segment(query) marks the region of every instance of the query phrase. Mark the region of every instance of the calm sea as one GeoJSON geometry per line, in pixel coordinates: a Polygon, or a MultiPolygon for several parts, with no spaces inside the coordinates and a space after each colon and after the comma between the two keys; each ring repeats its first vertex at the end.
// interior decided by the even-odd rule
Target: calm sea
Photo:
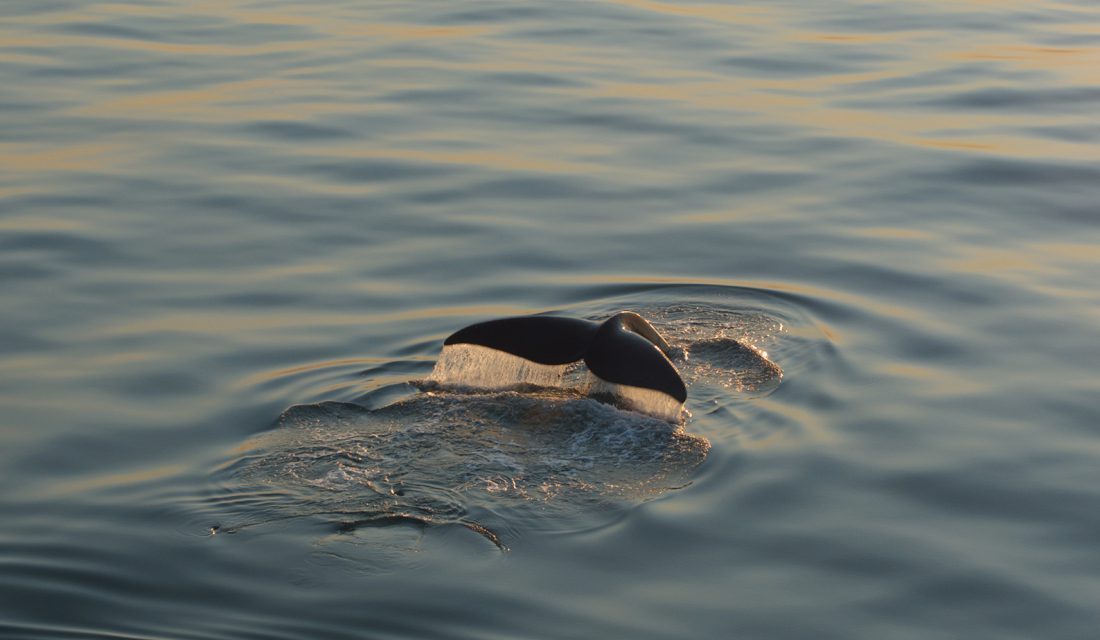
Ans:
{"type": "Polygon", "coordinates": [[[3,0],[0,12],[0,637],[73,639],[414,638],[1086,639],[1100,637],[1100,10],[1096,0],[684,2],[645,0],[407,2],[266,0],[3,0]],[[687,351],[688,417],[681,429],[566,393],[455,394],[424,387],[446,335],[476,320],[543,311],[598,320],[624,308],[642,313],[687,351]]]}

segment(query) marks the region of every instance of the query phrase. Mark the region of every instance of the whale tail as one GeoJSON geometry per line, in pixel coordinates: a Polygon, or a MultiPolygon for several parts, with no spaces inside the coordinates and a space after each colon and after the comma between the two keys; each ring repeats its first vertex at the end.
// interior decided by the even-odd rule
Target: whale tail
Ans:
{"type": "Polygon", "coordinates": [[[631,312],[622,312],[601,323],[578,319],[549,316],[526,316],[500,319],[474,324],[460,330],[448,337],[443,345],[471,344],[498,350],[541,365],[563,365],[583,360],[592,374],[605,382],[661,392],[681,403],[687,401],[686,387],[677,370],[670,360],[671,350],[667,342],[643,317],[631,312]]]}

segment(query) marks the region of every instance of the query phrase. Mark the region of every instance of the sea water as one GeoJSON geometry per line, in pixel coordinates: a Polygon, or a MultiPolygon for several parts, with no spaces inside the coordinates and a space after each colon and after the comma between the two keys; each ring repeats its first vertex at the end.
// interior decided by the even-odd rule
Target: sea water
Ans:
{"type": "Polygon", "coordinates": [[[1093,639],[1100,627],[1100,404],[1100,151],[1100,10],[1092,0],[748,3],[647,1],[243,2],[4,0],[0,13],[0,636],[6,638],[999,638],[1093,639]],[[543,312],[599,320],[626,309],[642,314],[683,351],[676,363],[689,389],[682,421],[667,422],[592,399],[581,370],[565,370],[560,384],[474,391],[426,386],[451,332],[484,319],[543,312]]]}

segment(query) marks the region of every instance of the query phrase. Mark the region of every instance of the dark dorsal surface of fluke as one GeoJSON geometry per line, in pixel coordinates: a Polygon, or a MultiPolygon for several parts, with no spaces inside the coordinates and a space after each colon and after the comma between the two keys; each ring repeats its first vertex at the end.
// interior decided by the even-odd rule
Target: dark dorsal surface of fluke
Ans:
{"type": "Polygon", "coordinates": [[[660,391],[682,403],[687,399],[686,387],[677,369],[670,360],[671,348],[661,335],[641,316],[632,312],[620,312],[602,323],[573,318],[549,316],[525,316],[486,321],[463,328],[447,338],[443,345],[471,344],[498,350],[542,365],[562,365],[583,360],[593,375],[610,383],[660,391]]]}
{"type": "Polygon", "coordinates": [[[594,322],[580,319],[548,316],[523,316],[486,321],[468,326],[454,333],[445,340],[444,345],[471,344],[492,348],[544,365],[562,365],[582,360],[600,325],[594,322]]]}

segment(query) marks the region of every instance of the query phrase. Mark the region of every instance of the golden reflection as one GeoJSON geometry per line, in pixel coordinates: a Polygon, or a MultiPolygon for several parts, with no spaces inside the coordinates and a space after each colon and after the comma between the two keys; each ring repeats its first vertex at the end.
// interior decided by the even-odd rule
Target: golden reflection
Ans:
{"type": "Polygon", "coordinates": [[[107,353],[100,355],[90,356],[82,360],[82,366],[87,367],[105,369],[108,367],[116,367],[120,365],[129,365],[141,362],[148,362],[158,359],[158,353],[151,351],[124,351],[122,352],[107,353]]]}
{"type": "Polygon", "coordinates": [[[41,145],[26,143],[0,143],[0,171],[11,174],[32,172],[67,171],[90,171],[102,169],[104,165],[114,163],[108,158],[118,158],[128,146],[118,143],[97,143],[75,144],[43,149],[41,145]]]}
{"type": "MultiPolygon", "coordinates": [[[[208,16],[223,22],[239,25],[275,25],[300,28],[300,38],[292,39],[283,36],[276,44],[266,41],[221,44],[203,43],[199,44],[175,43],[93,34],[69,33],[54,37],[4,37],[4,46],[29,46],[48,47],[59,43],[108,46],[115,49],[227,56],[301,50],[315,48],[318,40],[324,40],[332,46],[333,39],[343,38],[349,41],[365,37],[377,39],[400,40],[474,38],[492,33],[496,28],[484,25],[423,25],[373,22],[335,12],[294,13],[290,11],[272,12],[224,3],[191,2],[186,9],[191,16],[208,16]]],[[[5,25],[10,28],[22,26],[89,23],[111,25],[121,16],[127,18],[139,16],[172,18],[180,15],[177,7],[158,8],[151,6],[107,4],[91,6],[77,12],[21,16],[5,25]]],[[[16,32],[5,29],[0,32],[8,36],[16,32]]]]}
{"type": "MultiPolygon", "coordinates": [[[[309,262],[254,269],[241,268],[233,272],[233,285],[254,285],[267,282],[283,280],[287,278],[306,276],[326,276],[340,271],[341,266],[330,262],[309,262]]],[[[209,280],[209,274],[206,270],[172,269],[174,270],[144,275],[149,282],[161,285],[180,283],[192,283],[209,280]]]]}
{"type": "Polygon", "coordinates": [[[847,43],[859,44],[889,42],[897,44],[899,39],[911,37],[911,32],[907,34],[889,33],[833,33],[806,32],[797,34],[792,34],[791,39],[809,42],[847,43]]]}
{"type": "Polygon", "coordinates": [[[40,190],[27,185],[20,185],[18,186],[0,186],[0,198],[10,198],[40,193],[40,190]]]}
{"type": "Polygon", "coordinates": [[[582,163],[574,161],[556,160],[551,157],[537,156],[529,153],[479,150],[459,152],[445,152],[417,150],[401,150],[393,149],[381,155],[367,153],[357,156],[384,159],[403,159],[469,166],[478,166],[500,170],[521,170],[558,173],[587,173],[602,168],[599,163],[582,163]]]}
{"type": "Polygon", "coordinates": [[[1100,245],[1081,243],[1063,243],[1040,243],[1032,245],[1035,250],[1055,260],[1076,263],[1084,262],[1100,264],[1100,245]]]}
{"type": "Polygon", "coordinates": [[[257,311],[253,313],[239,313],[235,314],[221,313],[215,315],[192,312],[184,312],[158,316],[122,323],[108,327],[102,333],[103,337],[128,336],[157,333],[178,333],[201,332],[212,326],[216,326],[222,331],[265,331],[310,326],[314,328],[347,326],[364,323],[364,317],[359,314],[344,313],[307,314],[304,310],[301,314],[285,314],[273,315],[257,311]]]}
{"type": "Polygon", "coordinates": [[[655,0],[611,0],[615,4],[652,12],[678,16],[685,16],[701,18],[721,22],[737,24],[759,24],[772,21],[770,17],[774,14],[774,9],[767,7],[734,7],[723,4],[689,4],[660,2],[655,0]]]}
{"type": "Polygon", "coordinates": [[[1014,69],[1039,71],[1060,77],[1059,86],[1075,85],[1082,87],[1095,87],[1100,85],[1100,47],[1077,47],[1071,48],[1023,46],[1013,42],[1004,43],[988,43],[960,51],[950,51],[943,54],[943,58],[948,61],[958,60],[1000,62],[1010,63],[1014,69]]]}
{"type": "Polygon", "coordinates": [[[156,316],[110,326],[103,330],[99,337],[128,336],[167,332],[184,334],[199,331],[206,331],[212,326],[216,326],[222,331],[268,331],[285,329],[359,326],[405,322],[433,318],[472,317],[484,317],[531,314],[540,312],[546,309],[494,304],[456,307],[437,307],[377,314],[331,312],[319,314],[307,309],[298,314],[286,313],[276,315],[260,310],[253,312],[207,314],[196,312],[182,312],[156,316]]]}
{"type": "MultiPolygon", "coordinates": [[[[54,218],[42,216],[29,217],[25,216],[7,218],[0,217],[0,230],[9,231],[74,231],[87,229],[89,225],[83,220],[67,218],[54,218]]],[[[5,191],[0,188],[0,195],[7,195],[5,191]]]]}
{"type": "MultiPolygon", "coordinates": [[[[39,65],[47,63],[51,60],[50,56],[43,54],[39,54],[19,52],[10,52],[0,51],[0,63],[15,65],[22,65],[26,64],[33,65],[39,65]]],[[[0,30],[0,34],[4,33],[0,30]]]]}
{"type": "Polygon", "coordinates": [[[550,274],[540,277],[541,282],[560,285],[593,284],[605,285],[611,283],[705,285],[788,292],[821,300],[828,300],[881,315],[920,324],[927,327],[938,326],[946,329],[949,325],[940,315],[917,307],[903,307],[891,304],[877,297],[868,297],[845,291],[784,282],[691,276],[685,277],[673,277],[653,275],[624,275],[598,273],[594,274],[571,274],[564,276],[550,274]]]}
{"type": "MultiPolygon", "coordinates": [[[[379,37],[397,40],[479,37],[494,30],[486,25],[415,25],[383,23],[366,20],[362,16],[350,11],[314,11],[312,6],[306,5],[305,9],[292,6],[281,7],[279,12],[270,11],[261,5],[236,4],[217,1],[192,1],[187,4],[188,13],[215,16],[221,21],[247,25],[275,25],[301,27],[313,37],[329,40],[334,37],[356,38],[361,37],[379,37]]],[[[95,6],[95,12],[110,15],[175,15],[179,10],[170,6],[165,9],[117,4],[95,6]]]]}
{"type": "Polygon", "coordinates": [[[345,367],[349,366],[362,367],[393,362],[388,358],[371,358],[351,358],[311,363],[304,365],[269,371],[263,371],[238,379],[233,387],[238,390],[248,389],[268,382],[277,381],[293,375],[338,367],[345,367]]]}
{"type": "Polygon", "coordinates": [[[989,385],[974,379],[965,377],[956,373],[945,367],[931,368],[904,362],[885,361],[873,365],[874,370],[890,376],[903,378],[909,383],[921,387],[924,393],[945,397],[981,393],[989,390],[989,385]]]}
{"type": "Polygon", "coordinates": [[[1000,150],[999,145],[988,143],[965,142],[957,140],[924,138],[914,140],[913,143],[918,145],[951,150],[954,149],[988,151],[996,151],[1000,150]]]}
{"type": "Polygon", "coordinates": [[[105,474],[97,476],[55,483],[45,493],[49,496],[65,496],[99,490],[147,484],[154,481],[183,473],[187,470],[187,466],[183,464],[168,464],[161,466],[129,472],[105,474]]]}
{"type": "Polygon", "coordinates": [[[864,228],[856,228],[849,231],[854,235],[865,237],[889,239],[910,240],[921,240],[925,241],[934,240],[936,236],[928,232],[910,228],[890,227],[868,227],[864,228]]]}
{"type": "Polygon", "coordinates": [[[87,9],[99,14],[104,14],[112,16],[132,17],[133,16],[152,16],[156,17],[174,14],[175,10],[169,8],[164,5],[144,5],[136,3],[101,3],[87,9]]]}
{"type": "MultiPolygon", "coordinates": [[[[222,58],[315,50],[322,42],[328,51],[349,56],[388,44],[422,40],[470,39],[489,44],[502,29],[507,42],[486,48],[479,58],[444,60],[428,51],[418,57],[362,59],[364,74],[376,69],[424,68],[470,73],[526,72],[590,78],[593,67],[607,69],[603,77],[632,78],[577,87],[528,87],[524,90],[562,97],[674,102],[713,122],[725,119],[749,126],[760,122],[783,123],[839,137],[858,138],[950,151],[1068,159],[1096,159],[1097,146],[1085,140],[1058,139],[1021,132],[1018,112],[904,107],[904,95],[942,94],[942,86],[890,90],[881,97],[901,104],[897,109],[848,105],[848,97],[866,95],[866,84],[920,77],[963,61],[1004,61],[1015,66],[1059,74],[1079,86],[1100,85],[1100,47],[1025,46],[1016,41],[967,40],[927,43],[927,31],[914,30],[884,33],[824,32],[786,29],[790,20],[783,9],[645,0],[614,0],[618,6],[695,20],[717,28],[766,23],[772,37],[766,42],[748,42],[755,55],[766,57],[784,49],[783,42],[816,42],[841,52],[890,46],[907,54],[870,68],[838,69],[839,73],[773,77],[680,67],[677,60],[647,59],[645,73],[625,73],[621,59],[594,57],[591,51],[533,38],[511,38],[506,26],[481,24],[455,25],[383,23],[355,10],[328,12],[281,10],[203,0],[189,4],[188,13],[230,23],[300,27],[274,40],[224,43],[176,43],[93,34],[37,33],[27,27],[65,23],[114,23],[120,15],[176,16],[179,7],[136,6],[120,3],[87,6],[75,12],[21,16],[0,27],[5,56],[43,58],[39,51],[62,51],[71,46],[140,51],[176,56],[222,58]],[[33,53],[10,51],[20,48],[34,49],[33,53]]],[[[123,96],[64,87],[53,89],[68,102],[81,103],[61,114],[125,119],[187,119],[204,122],[319,119],[327,115],[402,110],[403,105],[380,102],[355,90],[334,93],[328,81],[308,77],[315,71],[334,67],[295,68],[295,76],[265,77],[198,88],[123,96]],[[304,95],[325,97],[300,100],[304,95]]],[[[574,173],[609,169],[597,159],[582,161],[575,147],[591,141],[577,131],[555,138],[556,153],[532,154],[530,143],[540,132],[527,136],[495,139],[493,148],[470,152],[426,151],[421,149],[359,148],[362,157],[402,157],[424,161],[543,172],[574,173]]],[[[1030,116],[1031,127],[1067,125],[1067,116],[1054,112],[1030,116]]],[[[984,79],[954,84],[950,92],[987,89],[984,79]]],[[[1051,24],[1050,33],[1085,33],[1087,27],[1051,24]]],[[[354,144],[329,143],[324,152],[351,154],[354,144]]],[[[404,87],[388,80],[386,91],[433,86],[410,82],[404,87]]],[[[59,158],[39,158],[42,167],[66,167],[59,158]]],[[[463,138],[463,130],[435,131],[435,137],[463,138]]],[[[95,159],[87,155],[70,167],[82,168],[95,159]]],[[[29,166],[9,159],[1,168],[29,166]]],[[[350,195],[363,191],[339,185],[350,195]]]]}
{"type": "MultiPolygon", "coordinates": [[[[1019,287],[1038,292],[1065,302],[1071,299],[1097,300],[1096,288],[1082,286],[1077,275],[1083,265],[1100,265],[1100,249],[1093,245],[1070,243],[1045,243],[1041,244],[1026,244],[1005,248],[968,248],[965,256],[943,259],[939,267],[1003,281],[1014,287],[1019,287]]],[[[1087,308],[1085,312],[1096,311],[1087,308]]]]}
{"type": "Polygon", "coordinates": [[[678,227],[686,225],[709,225],[751,220],[765,220],[773,224],[788,221],[795,223],[804,219],[800,211],[807,207],[814,207],[819,201],[819,196],[812,194],[787,193],[780,199],[773,197],[767,192],[757,199],[746,195],[735,209],[706,210],[696,211],[687,210],[683,213],[669,215],[667,222],[678,227]]]}
{"type": "MultiPolygon", "coordinates": [[[[708,111],[711,117],[735,117],[741,122],[784,120],[794,125],[821,130],[840,137],[867,138],[903,145],[967,151],[995,152],[1019,156],[1085,159],[1098,157],[1095,145],[1074,141],[1024,135],[990,134],[989,130],[998,126],[1009,128],[1019,124],[1019,114],[1010,112],[997,113],[907,109],[892,111],[840,106],[844,96],[833,94],[847,83],[861,83],[919,74],[917,68],[907,72],[900,64],[887,71],[832,75],[792,79],[778,78],[742,77],[733,85],[728,78],[699,80],[697,71],[677,84],[611,83],[570,90],[587,97],[610,98],[628,98],[675,102],[708,111]],[[959,138],[959,132],[975,132],[973,138],[959,138]],[[951,138],[935,132],[955,131],[951,138]]],[[[1032,125],[1064,125],[1067,119],[1061,114],[1032,117],[1032,125]]]]}
{"type": "Polygon", "coordinates": [[[240,120],[246,111],[251,119],[280,119],[272,113],[281,113],[290,117],[301,117],[303,108],[315,115],[329,111],[348,111],[350,106],[343,104],[318,102],[265,109],[260,106],[263,97],[273,101],[276,97],[295,95],[308,88],[304,82],[275,78],[263,78],[223,83],[196,89],[152,92],[112,99],[71,109],[69,113],[76,115],[92,115],[102,117],[118,117],[121,113],[130,118],[154,118],[169,115],[192,115],[201,120],[217,120],[218,114],[227,120],[240,120]],[[243,105],[250,99],[255,100],[256,104],[243,105]]]}
{"type": "Polygon", "coordinates": [[[984,247],[968,247],[965,257],[944,260],[943,267],[952,271],[994,276],[1004,278],[1015,278],[1025,275],[1055,275],[1061,270],[1040,260],[1034,253],[1023,247],[1002,248],[984,247]]]}
{"type": "Polygon", "coordinates": [[[1016,45],[997,44],[951,54],[951,57],[966,60],[999,60],[1028,61],[1041,66],[1085,63],[1092,64],[1100,51],[1100,48],[1072,48],[1032,47],[1016,45]]]}
{"type": "Polygon", "coordinates": [[[491,34],[495,29],[481,25],[455,26],[426,26],[374,23],[361,23],[349,22],[333,24],[325,29],[339,36],[348,38],[379,37],[397,41],[427,39],[435,40],[441,39],[476,38],[491,34]]]}
{"type": "MultiPolygon", "coordinates": [[[[610,82],[577,89],[554,88],[554,93],[676,102],[711,112],[700,117],[735,117],[774,121],[779,119],[839,136],[870,138],[899,144],[956,151],[1070,158],[1096,158],[1095,146],[1076,141],[989,134],[991,127],[1018,124],[1018,114],[956,111],[862,109],[842,106],[844,85],[918,76],[942,66],[944,60],[1007,60],[1073,76],[1079,84],[1100,82],[1100,48],[1030,47],[1012,43],[983,42],[919,55],[919,50],[885,68],[792,78],[738,77],[699,70],[664,68],[656,59],[651,74],[662,82],[610,82]],[[957,133],[974,130],[974,136],[957,133]]],[[[214,2],[197,2],[189,10],[242,24],[273,24],[302,27],[301,37],[269,42],[218,44],[163,43],[131,38],[75,34],[51,35],[19,33],[17,26],[95,20],[107,23],[120,14],[172,15],[173,8],[135,7],[118,3],[97,6],[69,14],[21,17],[3,31],[6,48],[24,46],[54,49],[73,44],[184,55],[227,57],[314,49],[318,41],[349,48],[421,39],[483,38],[495,29],[485,25],[412,25],[348,19],[348,14],[275,12],[214,2]]],[[[153,118],[178,117],[210,122],[270,119],[304,120],[334,113],[362,112],[362,97],[304,102],[278,99],[316,92],[325,87],[307,80],[271,77],[196,89],[171,91],[87,102],[68,113],[104,117],[153,118]]],[[[507,61],[491,55],[479,60],[431,61],[435,69],[452,66],[465,72],[538,71],[568,74],[570,66],[616,65],[597,61],[573,48],[533,40],[510,43],[507,61]]],[[[576,172],[594,169],[592,164],[551,161],[533,156],[526,145],[476,153],[402,152],[432,161],[553,172],[576,172]]],[[[616,0],[619,5],[647,11],[730,24],[778,22],[775,9],[732,8],[726,5],[665,3],[654,0],[616,0]]],[[[820,42],[846,48],[885,43],[911,49],[922,47],[921,32],[908,31],[895,33],[796,32],[783,34],[787,39],[820,42]]],[[[419,66],[424,60],[375,60],[379,67],[419,66]]],[[[1064,118],[1056,115],[1034,117],[1035,124],[1064,124],[1064,118]]],[[[374,102],[370,110],[400,108],[374,102]]]]}
{"type": "Polygon", "coordinates": [[[242,177],[234,180],[234,184],[249,190],[275,190],[272,192],[284,192],[307,193],[349,196],[367,196],[381,191],[378,183],[368,181],[352,183],[329,180],[321,180],[312,175],[296,176],[284,174],[266,175],[259,173],[249,173],[243,169],[239,171],[242,177]]]}
{"type": "Polygon", "coordinates": [[[289,40],[281,40],[274,44],[265,42],[246,44],[194,44],[163,42],[103,36],[75,36],[71,35],[66,38],[66,46],[81,45],[85,46],[92,45],[101,46],[116,50],[174,54],[190,54],[213,57],[254,56],[290,52],[315,50],[317,43],[311,39],[297,41],[289,40]]]}
{"type": "Polygon", "coordinates": [[[783,416],[788,427],[773,428],[762,434],[750,433],[737,440],[739,447],[748,450],[772,449],[790,446],[804,446],[808,440],[824,444],[838,442],[838,434],[829,428],[822,413],[794,405],[788,402],[772,402],[769,398],[762,401],[770,413],[783,416]]]}
{"type": "MultiPolygon", "coordinates": [[[[97,47],[113,50],[176,54],[185,54],[223,57],[248,56],[315,49],[317,45],[313,39],[299,40],[280,40],[276,43],[264,41],[253,43],[230,44],[190,43],[177,43],[118,37],[106,35],[78,34],[70,33],[62,35],[37,34],[27,35],[13,29],[14,24],[0,29],[0,40],[5,48],[27,48],[43,50],[77,46],[84,47],[97,47]]],[[[57,20],[65,20],[53,14],[44,14],[50,18],[48,25],[57,20]]],[[[67,16],[73,22],[80,22],[80,16],[67,16]]]]}
{"type": "Polygon", "coordinates": [[[389,323],[432,318],[471,317],[488,317],[496,315],[504,316],[511,315],[520,315],[543,312],[542,308],[519,307],[510,305],[490,304],[483,305],[439,307],[384,314],[375,314],[366,317],[359,315],[355,316],[359,322],[372,323],[389,323]]]}

